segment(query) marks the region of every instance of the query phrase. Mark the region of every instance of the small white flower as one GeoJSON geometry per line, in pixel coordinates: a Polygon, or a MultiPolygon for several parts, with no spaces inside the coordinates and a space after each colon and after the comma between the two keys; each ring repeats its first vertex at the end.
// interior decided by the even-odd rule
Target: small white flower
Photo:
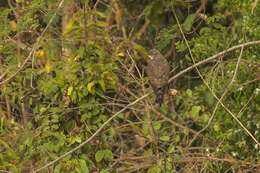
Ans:
{"type": "Polygon", "coordinates": [[[238,88],[238,91],[242,91],[243,89],[242,85],[241,87],[238,88]]]}
{"type": "Polygon", "coordinates": [[[232,157],[237,157],[238,155],[238,153],[236,152],[232,152],[230,153],[234,156],[232,157]]]}
{"type": "Polygon", "coordinates": [[[251,125],[251,121],[247,121],[247,127],[249,128],[251,125]]]}
{"type": "Polygon", "coordinates": [[[206,148],[206,152],[209,152],[209,148],[206,148]]]}
{"type": "Polygon", "coordinates": [[[256,149],[258,149],[259,145],[257,144],[255,144],[254,147],[256,149]]]}
{"type": "Polygon", "coordinates": [[[260,92],[260,88],[256,88],[254,92],[257,96],[260,92]]]}

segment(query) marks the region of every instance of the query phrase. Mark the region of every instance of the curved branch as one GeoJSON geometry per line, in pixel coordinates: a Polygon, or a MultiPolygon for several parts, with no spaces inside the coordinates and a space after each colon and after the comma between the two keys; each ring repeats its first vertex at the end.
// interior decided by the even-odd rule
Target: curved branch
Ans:
{"type": "Polygon", "coordinates": [[[214,60],[224,55],[229,52],[239,49],[242,49],[240,48],[245,47],[243,48],[254,45],[260,44],[260,40],[255,40],[257,41],[253,41],[237,45],[232,47],[228,49],[218,53],[206,59],[196,63],[189,67],[181,71],[169,79],[169,83],[186,73],[199,66],[210,62],[213,60],[214,60]]]}

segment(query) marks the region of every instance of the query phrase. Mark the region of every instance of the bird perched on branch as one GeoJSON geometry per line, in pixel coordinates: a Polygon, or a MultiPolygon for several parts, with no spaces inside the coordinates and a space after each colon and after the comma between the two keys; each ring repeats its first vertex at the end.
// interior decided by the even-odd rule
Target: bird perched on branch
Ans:
{"type": "Polygon", "coordinates": [[[168,86],[168,82],[170,71],[170,67],[167,60],[164,57],[158,50],[154,49],[152,49],[149,53],[147,64],[146,71],[150,84],[151,85],[156,96],[156,98],[155,102],[160,105],[162,104],[164,99],[164,95],[167,90],[168,86]]]}

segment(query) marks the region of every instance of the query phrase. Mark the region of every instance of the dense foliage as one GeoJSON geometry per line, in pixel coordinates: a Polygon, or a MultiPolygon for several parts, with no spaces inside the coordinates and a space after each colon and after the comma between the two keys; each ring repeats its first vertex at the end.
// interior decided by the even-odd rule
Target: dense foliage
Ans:
{"type": "Polygon", "coordinates": [[[83,173],[88,172],[110,173],[115,172],[143,172],[154,173],[167,172],[260,172],[260,103],[260,6],[258,0],[142,0],[64,0],[1,0],[0,5],[0,166],[0,172],[52,172],[56,173],[69,172],[83,173]],[[155,48],[164,54],[171,66],[172,71],[168,95],[164,104],[160,107],[154,103],[154,97],[145,72],[147,54],[151,48],[155,48]],[[187,68],[201,61],[206,61],[180,75],[175,76],[187,68]],[[208,58],[223,51],[225,52],[207,61],[208,58]],[[63,157],[45,167],[44,166],[60,156],[63,157]],[[227,49],[241,45],[231,50],[227,49]]]}

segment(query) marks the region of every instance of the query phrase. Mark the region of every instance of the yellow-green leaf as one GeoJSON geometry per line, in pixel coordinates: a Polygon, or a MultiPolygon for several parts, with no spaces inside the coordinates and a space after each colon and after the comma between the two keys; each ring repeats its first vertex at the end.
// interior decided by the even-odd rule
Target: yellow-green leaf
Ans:
{"type": "Polygon", "coordinates": [[[139,44],[135,44],[137,43],[133,44],[133,48],[137,51],[141,53],[147,54],[145,53],[147,53],[144,47],[139,44]]]}
{"type": "Polygon", "coordinates": [[[95,92],[95,87],[94,89],[95,83],[95,81],[91,81],[93,82],[88,83],[87,88],[88,92],[92,94],[96,93],[95,92]]]}
{"type": "Polygon", "coordinates": [[[46,73],[50,73],[52,69],[51,64],[48,62],[47,62],[44,69],[46,73]]]}
{"type": "Polygon", "coordinates": [[[71,19],[67,24],[63,33],[63,35],[65,35],[73,31],[75,24],[75,20],[73,19],[71,19]]]}
{"type": "Polygon", "coordinates": [[[17,23],[13,20],[9,22],[10,27],[11,31],[15,31],[13,32],[17,31],[17,23]]]}
{"type": "Polygon", "coordinates": [[[71,96],[71,95],[73,91],[73,87],[71,86],[70,86],[67,91],[67,95],[70,96],[71,96]]]}
{"type": "Polygon", "coordinates": [[[99,80],[98,82],[101,87],[101,88],[104,92],[106,89],[104,80],[99,80]]]}
{"type": "Polygon", "coordinates": [[[119,52],[117,55],[117,57],[124,57],[125,56],[123,52],[119,52]]]}

